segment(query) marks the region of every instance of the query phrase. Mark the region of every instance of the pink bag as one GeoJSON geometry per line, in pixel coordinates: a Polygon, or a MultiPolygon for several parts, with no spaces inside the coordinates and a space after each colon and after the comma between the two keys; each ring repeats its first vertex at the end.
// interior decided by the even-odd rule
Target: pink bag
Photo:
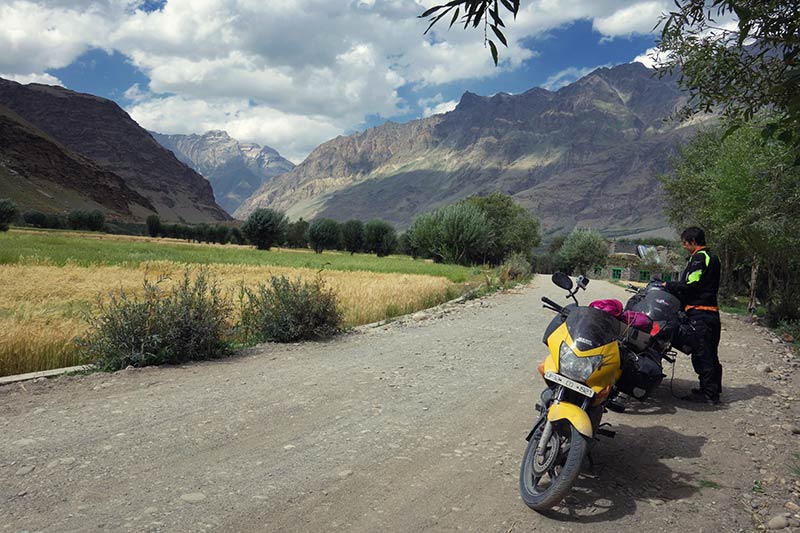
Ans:
{"type": "Polygon", "coordinates": [[[609,314],[617,318],[621,318],[623,314],[623,305],[619,300],[613,299],[604,299],[591,302],[588,307],[596,308],[609,314]]]}
{"type": "Polygon", "coordinates": [[[622,319],[626,324],[642,331],[649,332],[651,328],[651,322],[649,317],[645,313],[634,311],[624,311],[622,314],[622,319]]]}

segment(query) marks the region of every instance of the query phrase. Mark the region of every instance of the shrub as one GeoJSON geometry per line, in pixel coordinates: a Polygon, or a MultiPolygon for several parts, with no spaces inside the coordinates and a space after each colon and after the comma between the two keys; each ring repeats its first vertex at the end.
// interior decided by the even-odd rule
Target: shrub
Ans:
{"type": "Polygon", "coordinates": [[[224,296],[216,283],[210,280],[206,272],[201,270],[193,281],[190,272],[186,270],[183,280],[168,292],[161,289],[160,281],[144,280],[144,298],[134,298],[122,291],[112,294],[108,303],[100,305],[100,314],[89,318],[90,328],[86,337],[79,341],[83,351],[103,370],[117,370],[131,365],[137,367],[158,364],[173,364],[222,357],[231,353],[229,320],[231,312],[230,300],[224,296]]]}
{"type": "Polygon", "coordinates": [[[375,219],[367,223],[364,228],[364,246],[367,251],[375,253],[379,257],[384,257],[394,252],[397,247],[397,236],[394,227],[389,223],[383,220],[375,219]]]}
{"type": "Polygon", "coordinates": [[[273,246],[284,242],[288,225],[288,219],[284,213],[276,210],[263,208],[253,211],[241,228],[242,231],[249,241],[261,250],[268,250],[273,246]]]}
{"type": "Polygon", "coordinates": [[[340,330],[343,318],[336,295],[332,290],[326,289],[323,282],[319,279],[313,282],[292,281],[285,277],[272,277],[268,285],[259,284],[255,289],[242,287],[242,313],[241,324],[245,337],[250,341],[292,342],[307,339],[322,338],[332,336],[340,330]]]}
{"type": "Polygon", "coordinates": [[[336,249],[340,246],[341,238],[341,227],[339,223],[331,219],[323,218],[316,219],[310,224],[308,232],[308,239],[310,247],[317,253],[321,253],[326,249],[336,249]]]}
{"type": "Polygon", "coordinates": [[[18,207],[15,202],[9,199],[0,199],[0,231],[8,231],[10,222],[15,221],[19,213],[18,207]]]}
{"type": "Polygon", "coordinates": [[[506,259],[501,267],[501,278],[504,278],[509,281],[519,281],[528,278],[532,273],[532,266],[525,253],[518,252],[510,254],[506,259]]]}
{"type": "Polygon", "coordinates": [[[359,220],[354,219],[346,222],[342,225],[342,242],[344,249],[352,254],[362,251],[364,249],[365,241],[365,231],[364,224],[359,220]]]}

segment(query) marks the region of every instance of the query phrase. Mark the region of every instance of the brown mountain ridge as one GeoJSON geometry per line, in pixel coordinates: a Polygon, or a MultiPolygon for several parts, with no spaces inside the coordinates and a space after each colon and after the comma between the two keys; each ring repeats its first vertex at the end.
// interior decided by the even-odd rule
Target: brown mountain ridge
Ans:
{"type": "Polygon", "coordinates": [[[24,209],[34,209],[46,212],[57,212],[80,208],[87,209],[99,209],[117,218],[128,220],[142,218],[155,213],[155,209],[146,198],[129,188],[119,176],[101,169],[94,162],[66,148],[0,104],[0,196],[14,199],[24,209]]]}
{"type": "Polygon", "coordinates": [[[339,220],[381,218],[404,228],[418,215],[473,194],[484,195],[497,190],[510,195],[542,220],[546,233],[564,232],[576,227],[591,227],[612,235],[656,230],[667,226],[661,207],[661,189],[656,175],[669,170],[669,158],[678,143],[686,139],[697,127],[664,121],[686,98],[672,79],[659,79],[643,65],[634,63],[596,70],[572,84],[553,92],[538,88],[516,95],[500,93],[487,98],[466,92],[454,111],[402,124],[388,123],[353,135],[338,137],[318,147],[299,166],[265,184],[234,213],[240,219],[259,206],[283,209],[293,218],[323,216],[339,220]]]}
{"type": "Polygon", "coordinates": [[[132,220],[142,220],[148,213],[157,212],[164,221],[193,223],[231,220],[230,216],[215,203],[210,183],[160,145],[124,111],[115,102],[92,95],[79,93],[59,87],[37,84],[22,85],[12,81],[0,79],[0,105],[10,111],[5,117],[16,117],[17,126],[6,124],[6,128],[22,128],[29,133],[37,131],[37,142],[17,143],[14,174],[6,170],[0,177],[4,183],[10,182],[12,177],[50,181],[60,186],[70,182],[73,192],[110,209],[132,220]],[[66,160],[76,161],[74,154],[95,165],[97,171],[89,179],[73,172],[60,155],[49,156],[41,143],[42,138],[52,143],[54,153],[71,154],[66,160]]]}

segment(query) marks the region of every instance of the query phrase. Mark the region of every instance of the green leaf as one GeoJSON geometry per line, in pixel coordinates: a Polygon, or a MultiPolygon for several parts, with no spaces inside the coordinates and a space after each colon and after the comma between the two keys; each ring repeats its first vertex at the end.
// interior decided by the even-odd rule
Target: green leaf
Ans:
{"type": "MultiPolygon", "coordinates": [[[[494,33],[504,46],[508,47],[507,41],[503,34],[496,26],[492,25],[493,26],[490,26],[494,33]]],[[[494,63],[497,63],[496,59],[494,63]]]]}
{"type": "Polygon", "coordinates": [[[449,27],[452,27],[458,18],[458,17],[460,13],[460,8],[456,8],[450,24],[449,27]]]}
{"type": "Polygon", "coordinates": [[[492,56],[495,66],[497,66],[498,62],[498,53],[497,48],[495,44],[492,40],[488,40],[492,56]]]}
{"type": "Polygon", "coordinates": [[[480,22],[481,21],[483,16],[486,9],[487,4],[483,3],[478,10],[474,16],[473,25],[473,27],[477,27],[480,22]]]}

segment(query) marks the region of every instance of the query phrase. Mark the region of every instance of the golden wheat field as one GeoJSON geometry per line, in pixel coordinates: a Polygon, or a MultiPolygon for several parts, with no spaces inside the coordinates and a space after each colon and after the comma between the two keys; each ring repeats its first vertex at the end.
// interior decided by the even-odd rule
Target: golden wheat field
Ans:
{"type": "MultiPolygon", "coordinates": [[[[107,299],[112,291],[124,290],[128,294],[142,295],[144,279],[156,280],[163,277],[165,286],[179,282],[187,269],[196,272],[199,266],[165,261],[144,263],[138,267],[29,264],[0,265],[0,285],[2,292],[0,303],[0,376],[80,364],[74,340],[89,328],[85,316],[97,309],[98,299],[107,299]]],[[[234,299],[242,285],[253,287],[259,283],[267,283],[271,276],[284,276],[294,279],[314,279],[319,276],[337,294],[344,313],[345,325],[352,326],[374,322],[427,307],[445,301],[455,284],[443,277],[409,274],[389,274],[369,272],[318,271],[309,269],[266,266],[211,264],[203,268],[234,299]]]]}

